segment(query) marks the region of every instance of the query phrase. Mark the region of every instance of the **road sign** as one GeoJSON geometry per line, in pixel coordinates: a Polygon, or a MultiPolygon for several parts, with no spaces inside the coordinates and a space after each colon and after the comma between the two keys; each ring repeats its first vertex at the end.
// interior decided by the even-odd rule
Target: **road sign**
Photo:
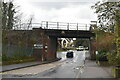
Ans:
{"type": "Polygon", "coordinates": [[[43,49],[43,45],[41,44],[34,44],[34,48],[37,49],[43,49]]]}

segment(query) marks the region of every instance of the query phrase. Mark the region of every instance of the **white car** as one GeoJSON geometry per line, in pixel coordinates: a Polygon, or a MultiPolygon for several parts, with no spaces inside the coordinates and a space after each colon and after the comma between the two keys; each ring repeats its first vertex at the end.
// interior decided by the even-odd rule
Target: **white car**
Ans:
{"type": "Polygon", "coordinates": [[[78,51],[83,51],[85,49],[84,46],[79,46],[79,47],[75,49],[78,51]]]}

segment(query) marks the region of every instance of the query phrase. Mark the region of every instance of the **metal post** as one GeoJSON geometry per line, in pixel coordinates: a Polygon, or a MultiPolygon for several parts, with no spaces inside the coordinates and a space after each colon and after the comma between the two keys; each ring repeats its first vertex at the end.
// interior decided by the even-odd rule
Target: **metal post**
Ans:
{"type": "Polygon", "coordinates": [[[48,30],[48,20],[46,23],[46,27],[48,30]]]}
{"type": "Polygon", "coordinates": [[[41,29],[43,25],[42,26],[42,21],[41,24],[41,29]]]}
{"type": "Polygon", "coordinates": [[[31,22],[31,30],[33,26],[33,25],[31,22]]]}
{"type": "Polygon", "coordinates": [[[78,22],[77,24],[77,31],[78,29],[78,22]]]}
{"type": "Polygon", "coordinates": [[[86,31],[87,29],[87,23],[86,25],[86,31]]]}
{"type": "Polygon", "coordinates": [[[67,23],[68,25],[67,26],[67,30],[69,30],[69,23],[67,23]]]}
{"type": "Polygon", "coordinates": [[[59,29],[59,22],[57,22],[57,29],[59,29]]]}

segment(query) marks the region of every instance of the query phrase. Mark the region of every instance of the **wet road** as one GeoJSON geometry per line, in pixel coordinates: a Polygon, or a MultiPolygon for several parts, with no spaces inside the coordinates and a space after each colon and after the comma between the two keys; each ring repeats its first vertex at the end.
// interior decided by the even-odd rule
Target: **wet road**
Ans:
{"type": "Polygon", "coordinates": [[[63,63],[63,64],[49,70],[43,72],[37,75],[39,76],[36,77],[43,78],[78,78],[83,71],[84,69],[84,65],[85,55],[85,51],[74,51],[74,58],[66,58],[65,54],[66,56],[66,52],[57,53],[59,54],[57,55],[63,59],[60,61],[65,61],[65,63],[63,63]]]}
{"type": "Polygon", "coordinates": [[[6,78],[76,78],[80,77],[80,75],[84,70],[84,65],[85,55],[86,51],[74,51],[74,57],[72,58],[66,58],[66,52],[58,52],[57,55],[58,58],[62,58],[61,60],[53,63],[41,65],[36,66],[22,69],[17,70],[9,71],[3,74],[3,77],[6,78]]]}

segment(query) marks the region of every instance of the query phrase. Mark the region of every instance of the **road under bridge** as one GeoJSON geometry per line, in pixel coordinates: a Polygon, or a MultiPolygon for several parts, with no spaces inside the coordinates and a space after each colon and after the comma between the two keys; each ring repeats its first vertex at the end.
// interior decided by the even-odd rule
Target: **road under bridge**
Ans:
{"type": "Polygon", "coordinates": [[[95,54],[93,53],[92,52],[91,37],[95,37],[95,33],[92,32],[87,30],[67,30],[51,29],[46,29],[38,28],[34,28],[33,30],[34,34],[35,34],[39,35],[35,38],[39,38],[38,39],[35,44],[34,46],[37,48],[34,49],[34,53],[35,55],[38,59],[39,60],[43,61],[46,60],[51,60],[56,58],[56,54],[58,45],[57,42],[58,38],[80,38],[89,39],[89,44],[90,44],[89,46],[91,54],[95,54]]]}

